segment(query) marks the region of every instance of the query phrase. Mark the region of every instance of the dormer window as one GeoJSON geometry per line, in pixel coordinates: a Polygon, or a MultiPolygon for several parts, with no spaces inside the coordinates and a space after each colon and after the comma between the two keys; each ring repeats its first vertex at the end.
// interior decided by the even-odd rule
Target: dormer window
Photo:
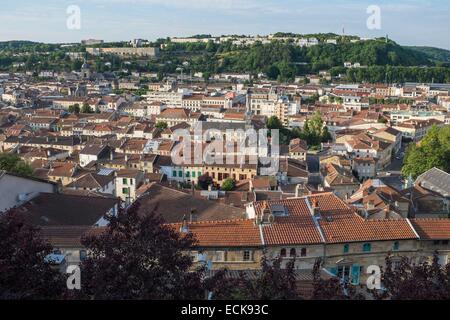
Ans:
{"type": "Polygon", "coordinates": [[[271,205],[271,214],[276,217],[285,216],[289,215],[288,214],[288,210],[282,205],[278,204],[275,204],[271,205]]]}

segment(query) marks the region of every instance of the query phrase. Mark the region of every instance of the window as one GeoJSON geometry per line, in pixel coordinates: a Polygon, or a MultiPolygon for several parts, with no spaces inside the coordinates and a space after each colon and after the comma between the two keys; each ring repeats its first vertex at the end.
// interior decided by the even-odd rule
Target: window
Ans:
{"type": "Polygon", "coordinates": [[[172,176],[175,177],[177,176],[177,171],[174,170],[172,173],[172,176]]]}
{"type": "Polygon", "coordinates": [[[286,250],[284,247],[282,250],[281,248],[280,256],[282,257],[286,257],[286,250]]]}
{"type": "Polygon", "coordinates": [[[363,252],[370,252],[371,250],[371,244],[369,243],[365,243],[363,246],[363,252]]]}
{"type": "Polygon", "coordinates": [[[433,245],[439,245],[440,241],[438,240],[434,240],[433,243],[433,245]]]}
{"type": "Polygon", "coordinates": [[[129,193],[129,189],[127,188],[122,188],[122,193],[124,194],[128,194],[129,193]]]}
{"type": "Polygon", "coordinates": [[[192,177],[195,178],[196,178],[196,172],[194,171],[192,171],[192,177]]]}
{"type": "Polygon", "coordinates": [[[349,244],[344,244],[344,245],[343,249],[344,253],[348,253],[349,251],[349,244]]]}
{"type": "Polygon", "coordinates": [[[395,251],[399,250],[399,247],[400,245],[398,241],[395,241],[393,245],[393,250],[395,251]]]}
{"type": "Polygon", "coordinates": [[[243,252],[243,261],[250,261],[251,259],[251,252],[247,250],[243,252]]]}
{"type": "Polygon", "coordinates": [[[86,250],[80,250],[79,253],[80,261],[84,261],[86,259],[87,255],[87,254],[86,250]]]}
{"type": "Polygon", "coordinates": [[[186,173],[186,177],[189,178],[190,177],[190,173],[188,170],[186,173]]]}
{"type": "Polygon", "coordinates": [[[126,178],[123,178],[123,184],[126,185],[128,184],[126,183],[128,183],[126,178]]]}
{"type": "Polygon", "coordinates": [[[199,260],[199,253],[197,251],[193,251],[190,253],[190,257],[191,257],[193,262],[198,262],[199,260]]]}
{"type": "Polygon", "coordinates": [[[337,270],[337,274],[336,274],[339,279],[345,283],[348,283],[350,279],[350,270],[351,266],[347,265],[340,265],[342,266],[338,266],[337,270]]]}
{"type": "Polygon", "coordinates": [[[221,262],[225,261],[225,251],[215,251],[213,256],[212,260],[217,262],[221,262]]]}
{"type": "Polygon", "coordinates": [[[290,257],[296,257],[296,249],[294,248],[293,247],[290,251],[290,257]]]}
{"type": "Polygon", "coordinates": [[[306,248],[302,248],[301,251],[301,257],[305,257],[307,254],[307,249],[306,248]]]}
{"type": "Polygon", "coordinates": [[[178,171],[178,177],[181,177],[179,178],[183,177],[183,171],[179,170],[181,171],[178,171]]]}
{"type": "Polygon", "coordinates": [[[448,240],[443,240],[442,243],[442,245],[448,245],[449,241],[448,243],[448,240]]]}
{"type": "Polygon", "coordinates": [[[199,171],[198,173],[198,177],[200,177],[201,176],[201,172],[199,171]]]}
{"type": "Polygon", "coordinates": [[[130,185],[133,185],[133,179],[130,179],[130,185]]]}

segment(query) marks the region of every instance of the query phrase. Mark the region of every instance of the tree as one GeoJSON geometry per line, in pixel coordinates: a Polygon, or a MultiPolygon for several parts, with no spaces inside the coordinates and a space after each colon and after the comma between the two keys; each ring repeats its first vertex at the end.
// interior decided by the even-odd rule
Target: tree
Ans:
{"type": "Polygon", "coordinates": [[[27,223],[22,213],[14,209],[0,215],[0,242],[2,247],[0,251],[0,299],[55,299],[60,298],[63,293],[66,284],[62,275],[59,271],[52,269],[50,265],[45,261],[45,257],[52,252],[52,246],[40,238],[39,229],[34,227],[27,223]]]}
{"type": "Polygon", "coordinates": [[[213,184],[213,180],[208,174],[204,174],[198,178],[198,186],[203,190],[208,190],[209,186],[213,184]]]}
{"type": "Polygon", "coordinates": [[[376,298],[380,299],[403,300],[450,300],[450,264],[443,266],[439,264],[439,259],[436,252],[431,262],[424,260],[415,265],[409,258],[404,257],[394,266],[393,256],[386,257],[386,268],[382,273],[381,281],[385,290],[381,292],[373,292],[376,298]]]}
{"type": "Polygon", "coordinates": [[[434,167],[439,168],[447,172],[450,172],[450,126],[445,126],[440,128],[436,126],[433,126],[422,140],[419,145],[411,144],[407,149],[402,170],[402,175],[409,178],[410,174],[413,178],[417,178],[421,174],[434,167]]]}
{"type": "Polygon", "coordinates": [[[4,153],[0,154],[0,170],[4,170],[11,173],[20,175],[25,176],[32,176],[33,174],[33,169],[26,163],[17,155],[15,154],[11,154],[4,153]]]}
{"type": "Polygon", "coordinates": [[[138,213],[139,203],[135,203],[127,210],[120,210],[117,216],[108,217],[109,223],[103,233],[90,235],[82,239],[82,243],[87,249],[89,254],[86,260],[81,263],[82,283],[81,295],[85,298],[98,299],[201,299],[204,295],[201,285],[202,272],[198,270],[191,271],[192,258],[185,253],[197,242],[191,233],[183,233],[170,226],[163,224],[162,218],[153,212],[138,213]]]}
{"type": "Polygon", "coordinates": [[[311,118],[306,120],[302,131],[298,130],[293,133],[299,138],[305,140],[310,147],[318,147],[323,142],[328,142],[333,139],[328,129],[324,124],[324,122],[321,116],[320,112],[316,112],[311,118]]]}
{"type": "Polygon", "coordinates": [[[237,278],[229,279],[226,276],[227,270],[220,270],[211,278],[205,281],[205,289],[212,293],[213,299],[220,300],[229,300],[233,299],[246,300],[297,300],[302,298],[297,289],[294,264],[294,260],[288,262],[284,268],[282,268],[282,258],[270,260],[263,256],[261,263],[261,270],[256,272],[256,277],[249,277],[246,273],[241,273],[237,278]]]}
{"type": "Polygon", "coordinates": [[[81,113],[93,113],[93,111],[89,104],[85,103],[84,103],[81,109],[81,113]]]}
{"type": "Polygon", "coordinates": [[[71,113],[76,113],[76,114],[80,113],[80,108],[79,104],[75,104],[70,106],[69,105],[68,111],[71,113]]]}
{"type": "Polygon", "coordinates": [[[233,179],[229,178],[222,183],[221,190],[226,191],[232,191],[234,189],[235,185],[235,181],[233,179]]]}
{"type": "Polygon", "coordinates": [[[167,123],[163,121],[158,121],[160,122],[156,123],[155,127],[161,130],[166,130],[164,129],[168,128],[168,124],[167,123]]]}
{"type": "Polygon", "coordinates": [[[269,130],[276,129],[280,130],[284,128],[282,123],[279,119],[279,118],[275,116],[271,116],[267,121],[267,127],[269,130]]]}

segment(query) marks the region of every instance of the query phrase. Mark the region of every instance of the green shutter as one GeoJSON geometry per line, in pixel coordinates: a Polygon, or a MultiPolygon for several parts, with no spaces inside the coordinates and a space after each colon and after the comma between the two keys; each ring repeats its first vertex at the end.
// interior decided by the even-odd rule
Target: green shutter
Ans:
{"type": "Polygon", "coordinates": [[[394,241],[393,250],[397,251],[398,249],[399,251],[399,245],[400,245],[398,241],[396,241],[395,243],[394,241]]]}
{"type": "Polygon", "coordinates": [[[360,283],[360,266],[358,265],[352,265],[351,274],[351,284],[355,285],[359,285],[360,283]]]}
{"type": "Polygon", "coordinates": [[[371,244],[369,243],[365,243],[363,246],[363,252],[370,252],[371,250],[371,244]]]}
{"type": "Polygon", "coordinates": [[[349,244],[344,244],[344,250],[343,248],[344,253],[348,253],[349,251],[349,244]]]}
{"type": "Polygon", "coordinates": [[[329,272],[335,276],[337,276],[338,270],[338,268],[336,267],[331,267],[330,269],[329,267],[329,272]]]}

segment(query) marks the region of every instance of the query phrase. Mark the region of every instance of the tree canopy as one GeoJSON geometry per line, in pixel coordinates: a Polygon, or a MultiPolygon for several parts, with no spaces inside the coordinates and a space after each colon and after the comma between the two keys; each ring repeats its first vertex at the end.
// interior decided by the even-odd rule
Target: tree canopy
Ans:
{"type": "Polygon", "coordinates": [[[221,190],[226,191],[232,191],[234,189],[235,185],[235,181],[233,179],[229,178],[222,183],[221,190]]]}
{"type": "Polygon", "coordinates": [[[435,167],[450,173],[450,126],[441,127],[433,126],[419,144],[410,144],[406,152],[402,172],[403,176],[416,178],[421,174],[435,167]]]}
{"type": "Polygon", "coordinates": [[[61,298],[65,288],[65,283],[64,278],[58,270],[55,270],[43,259],[53,251],[51,245],[41,239],[39,229],[27,223],[22,213],[14,209],[0,215],[0,242],[2,247],[0,251],[0,299],[57,299],[61,298]]]}
{"type": "Polygon", "coordinates": [[[26,163],[17,155],[15,154],[1,153],[0,156],[0,170],[4,170],[11,173],[20,175],[25,176],[32,176],[33,174],[33,169],[26,163]]]}
{"type": "Polygon", "coordinates": [[[81,263],[82,279],[82,295],[87,298],[100,299],[162,299],[166,300],[177,299],[201,299],[205,293],[201,288],[201,271],[191,270],[192,258],[185,254],[196,242],[191,233],[182,233],[163,223],[162,218],[149,211],[142,215],[138,214],[139,203],[136,203],[127,210],[122,210],[115,216],[109,218],[109,224],[103,232],[85,237],[82,242],[89,252],[87,259],[81,263]]]}

